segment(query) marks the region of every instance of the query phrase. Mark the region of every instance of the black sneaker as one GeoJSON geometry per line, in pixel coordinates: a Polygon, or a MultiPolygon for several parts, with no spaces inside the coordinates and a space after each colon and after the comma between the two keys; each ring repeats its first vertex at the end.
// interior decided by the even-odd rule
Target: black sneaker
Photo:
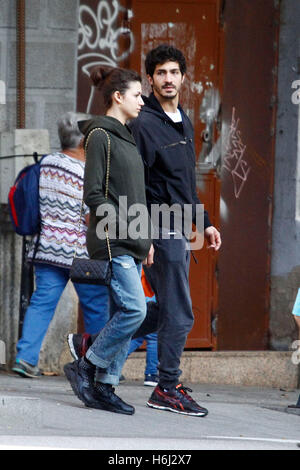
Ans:
{"type": "Polygon", "coordinates": [[[98,402],[95,389],[95,372],[96,368],[94,365],[90,364],[82,357],[80,360],[69,363],[64,366],[64,371],[66,376],[69,381],[72,388],[75,394],[85,405],[85,406],[98,409],[102,409],[101,404],[98,402]]]}
{"type": "Polygon", "coordinates": [[[194,416],[204,417],[208,414],[208,410],[204,408],[197,404],[187,392],[192,392],[192,390],[188,388],[183,386],[182,384],[178,384],[175,389],[166,390],[162,389],[159,385],[157,385],[147,403],[148,406],[154,408],[158,409],[171,411],[177,413],[194,416]]]}
{"type": "Polygon", "coordinates": [[[69,334],[67,338],[68,345],[71,353],[74,359],[77,360],[84,356],[91,345],[92,344],[91,339],[91,335],[86,333],[82,334],[69,334]]]}
{"type": "Polygon", "coordinates": [[[97,399],[99,404],[101,404],[101,409],[117,413],[129,415],[133,415],[135,411],[134,407],[130,405],[125,403],[122,399],[115,394],[115,390],[112,385],[96,382],[95,389],[97,393],[97,399]]]}

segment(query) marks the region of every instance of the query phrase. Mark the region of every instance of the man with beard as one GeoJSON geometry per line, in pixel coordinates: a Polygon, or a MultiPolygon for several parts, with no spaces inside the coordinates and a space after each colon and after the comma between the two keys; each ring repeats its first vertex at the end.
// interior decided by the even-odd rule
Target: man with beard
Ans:
{"type": "MultiPolygon", "coordinates": [[[[179,103],[179,93],[185,78],[186,68],[186,61],[181,51],[169,45],[161,45],[147,53],[145,64],[147,76],[153,91],[148,98],[143,96],[145,104],[138,118],[133,121],[130,126],[141,154],[145,166],[146,196],[149,213],[152,214],[153,205],[165,204],[170,208],[175,205],[182,208],[186,205],[192,206],[192,222],[196,223],[196,207],[200,203],[196,191],[194,135],[192,124],[179,103]]],[[[159,381],[147,404],[152,408],[163,409],[179,413],[198,416],[206,416],[208,411],[196,403],[187,392],[190,391],[179,382],[181,356],[194,320],[189,285],[189,273],[190,247],[184,230],[179,231],[178,225],[170,210],[167,227],[162,217],[151,221],[154,225],[154,263],[150,269],[145,268],[145,274],[155,294],[158,307],[158,339],[159,381]]],[[[208,214],[204,210],[204,235],[210,249],[219,250],[221,243],[220,234],[210,222],[208,214]]]]}

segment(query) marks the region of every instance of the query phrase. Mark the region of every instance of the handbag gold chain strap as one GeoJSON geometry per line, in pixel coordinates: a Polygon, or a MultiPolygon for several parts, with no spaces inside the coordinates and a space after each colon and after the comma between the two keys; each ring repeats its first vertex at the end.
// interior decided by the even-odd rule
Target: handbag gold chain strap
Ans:
{"type": "MultiPolygon", "coordinates": [[[[100,130],[106,134],[108,144],[107,159],[106,183],[105,190],[105,199],[108,199],[108,192],[109,178],[110,170],[111,148],[111,143],[109,135],[107,131],[102,128],[98,127],[93,129],[92,129],[88,135],[85,145],[85,154],[86,156],[88,143],[91,136],[95,131],[100,130]]],[[[109,260],[112,261],[112,258],[110,245],[108,233],[108,228],[106,224],[105,230],[106,234],[107,248],[108,248],[109,260]]],[[[81,220],[82,216],[83,208],[83,199],[82,199],[80,215],[79,221],[78,232],[80,233],[81,220]]],[[[78,237],[77,239],[77,243],[76,244],[74,258],[76,257],[78,242],[78,237]]]]}

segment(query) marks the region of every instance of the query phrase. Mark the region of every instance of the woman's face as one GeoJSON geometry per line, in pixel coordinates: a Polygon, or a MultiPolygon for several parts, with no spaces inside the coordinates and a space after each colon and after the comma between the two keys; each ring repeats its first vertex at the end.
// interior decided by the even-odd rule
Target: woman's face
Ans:
{"type": "Polygon", "coordinates": [[[144,104],[141,94],[142,94],[141,83],[137,81],[133,81],[135,82],[130,82],[128,88],[122,97],[121,109],[126,119],[132,119],[137,117],[141,109],[144,104]]]}

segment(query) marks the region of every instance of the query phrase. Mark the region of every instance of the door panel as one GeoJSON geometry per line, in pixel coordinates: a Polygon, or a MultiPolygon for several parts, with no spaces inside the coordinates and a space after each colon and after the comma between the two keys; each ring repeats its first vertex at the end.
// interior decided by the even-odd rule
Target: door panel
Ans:
{"type": "MultiPolygon", "coordinates": [[[[210,161],[214,140],[219,137],[214,125],[219,110],[221,87],[221,53],[219,27],[219,2],[215,0],[195,1],[164,1],[163,6],[160,1],[134,0],[131,3],[132,17],[130,27],[134,40],[134,49],[128,60],[126,65],[141,72],[143,79],[143,90],[145,94],[149,94],[151,89],[146,78],[144,63],[147,52],[152,48],[162,43],[170,43],[182,50],[187,60],[187,73],[180,97],[180,102],[193,123],[195,131],[195,140],[197,160],[197,182],[200,200],[209,212],[212,223],[219,225],[219,180],[215,165],[219,155],[214,161],[210,161]],[[203,143],[203,136],[205,131],[209,131],[210,142],[203,143]]],[[[212,331],[211,323],[217,304],[216,298],[217,290],[215,275],[216,257],[205,247],[201,250],[194,251],[197,264],[191,256],[190,283],[195,321],[193,329],[188,338],[186,348],[206,348],[213,349],[216,345],[216,339],[212,331]]]]}
{"type": "Polygon", "coordinates": [[[274,171],[276,111],[278,51],[279,47],[280,3],[272,0],[239,0],[239,9],[234,2],[227,2],[225,11],[226,31],[226,53],[224,59],[224,85],[222,123],[223,151],[222,180],[222,204],[225,210],[222,219],[222,231],[224,246],[220,253],[219,263],[220,269],[220,282],[218,336],[218,347],[224,350],[261,350],[269,348],[270,275],[271,265],[272,219],[274,192],[273,182],[274,171]]]}
{"type": "Polygon", "coordinates": [[[220,50],[219,43],[218,0],[194,1],[171,1],[165,0],[162,9],[161,2],[153,0],[132,0],[131,5],[133,17],[130,23],[130,28],[133,34],[134,42],[134,49],[129,58],[129,66],[142,72],[143,82],[143,88],[146,94],[151,91],[146,78],[144,64],[145,56],[150,49],[162,43],[170,43],[182,50],[187,60],[188,67],[185,81],[181,93],[181,103],[194,125],[196,138],[196,149],[199,156],[201,145],[201,133],[205,126],[200,117],[200,112],[204,113],[202,105],[204,96],[211,93],[211,89],[218,89],[220,80],[219,54],[220,50]]]}

